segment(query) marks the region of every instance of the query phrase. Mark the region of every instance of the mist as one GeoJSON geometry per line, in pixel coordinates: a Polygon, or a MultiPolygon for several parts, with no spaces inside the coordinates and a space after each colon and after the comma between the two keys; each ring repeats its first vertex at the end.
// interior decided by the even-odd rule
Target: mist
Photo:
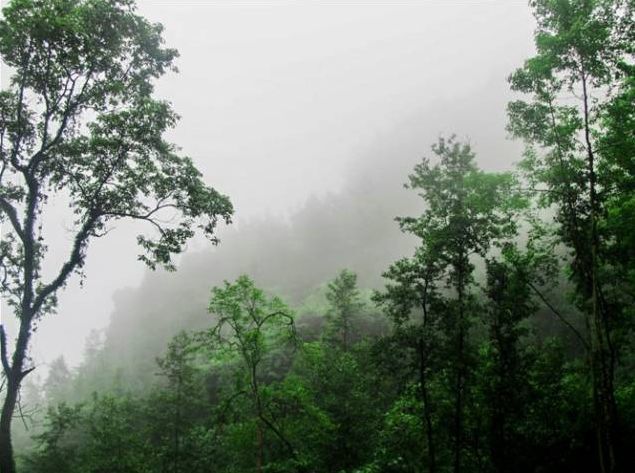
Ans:
{"type": "Polygon", "coordinates": [[[4,473],[165,472],[383,473],[625,471],[635,462],[635,296],[635,133],[635,0],[314,1],[6,0],[0,20],[0,236],[0,471],[4,473]]]}
{"type": "MultiPolygon", "coordinates": [[[[177,273],[150,272],[136,260],[135,226],[126,224],[91,244],[82,288],[75,277],[60,297],[58,313],[40,322],[31,354],[41,370],[61,354],[73,366],[82,360],[86,336],[95,329],[117,334],[113,343],[127,344],[126,333],[135,336],[131,327],[143,323],[150,339],[154,323],[178,329],[188,326],[183,311],[204,317],[211,286],[248,272],[264,285],[298,300],[345,266],[359,272],[363,287],[377,287],[388,262],[411,251],[412,243],[399,232],[393,217],[420,211],[419,198],[401,187],[415,163],[426,153],[438,136],[455,134],[472,142],[484,169],[508,169],[519,158],[521,147],[507,138],[505,106],[511,95],[505,78],[532,50],[533,19],[524,2],[426,2],[319,4],[312,2],[186,2],[140,1],[140,13],[165,26],[166,44],[179,50],[179,73],[166,76],[157,83],[158,95],[170,101],[182,119],[168,138],[194,159],[206,180],[231,197],[236,209],[234,224],[221,230],[221,244],[216,248],[203,241],[193,241],[179,263],[177,273]]],[[[61,211],[53,213],[51,242],[68,245],[67,222],[61,211]]]]}

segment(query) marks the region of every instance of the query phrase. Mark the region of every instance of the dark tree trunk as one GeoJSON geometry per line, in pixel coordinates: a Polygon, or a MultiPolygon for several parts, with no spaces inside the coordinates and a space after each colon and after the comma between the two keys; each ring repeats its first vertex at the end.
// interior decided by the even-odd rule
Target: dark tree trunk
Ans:
{"type": "Polygon", "coordinates": [[[615,351],[612,343],[609,322],[609,315],[602,303],[600,290],[601,282],[598,277],[600,244],[598,228],[599,209],[597,191],[597,177],[595,167],[595,156],[591,140],[591,135],[589,111],[589,95],[587,89],[587,77],[584,68],[581,68],[581,79],[583,96],[584,126],[585,141],[587,152],[587,165],[589,177],[590,235],[591,255],[590,270],[591,306],[592,304],[590,326],[591,350],[590,354],[597,442],[600,467],[601,473],[612,473],[616,471],[616,463],[613,440],[615,428],[616,410],[616,404],[614,396],[614,377],[615,351]]]}
{"type": "Polygon", "coordinates": [[[7,354],[7,342],[4,327],[0,324],[0,354],[2,365],[7,381],[6,397],[5,397],[0,415],[0,473],[15,473],[16,469],[12,445],[11,430],[12,421],[17,405],[20,387],[24,378],[33,368],[24,370],[24,366],[31,329],[32,311],[23,309],[20,321],[20,327],[10,366],[7,354]]]}
{"type": "Polygon", "coordinates": [[[457,354],[455,388],[454,425],[454,452],[453,469],[454,473],[460,473],[462,465],[461,461],[463,444],[463,415],[465,372],[465,312],[464,308],[465,286],[465,268],[467,265],[465,256],[461,253],[457,270],[458,313],[457,330],[457,354]]]}
{"type": "Polygon", "coordinates": [[[419,369],[421,392],[426,435],[428,444],[429,468],[429,473],[436,473],[436,453],[432,422],[432,415],[428,391],[427,376],[427,356],[423,338],[420,338],[418,342],[419,356],[419,369]]]}
{"type": "Polygon", "coordinates": [[[7,386],[6,395],[0,417],[0,473],[16,473],[15,465],[12,446],[11,431],[11,423],[16,406],[19,389],[19,382],[13,374],[9,374],[7,380],[7,386]]]}

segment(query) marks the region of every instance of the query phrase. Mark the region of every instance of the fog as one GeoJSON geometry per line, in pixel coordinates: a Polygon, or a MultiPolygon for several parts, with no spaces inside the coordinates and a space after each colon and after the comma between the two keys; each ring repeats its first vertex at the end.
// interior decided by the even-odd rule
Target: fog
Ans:
{"type": "MultiPolygon", "coordinates": [[[[409,251],[411,242],[400,236],[392,217],[417,211],[418,200],[401,186],[409,171],[440,134],[456,133],[473,144],[483,168],[504,170],[520,157],[520,145],[507,140],[505,106],[510,97],[505,77],[532,52],[533,21],[525,1],[316,2],[178,1],[144,1],[139,3],[141,13],[165,26],[165,43],[180,50],[179,73],[166,76],[157,83],[157,94],[171,101],[182,120],[168,137],[196,162],[209,183],[232,198],[236,211],[233,227],[221,230],[222,244],[215,249],[200,240],[190,244],[177,273],[151,275],[136,259],[135,227],[123,225],[91,245],[82,288],[76,277],[60,296],[58,312],[40,323],[31,352],[37,364],[44,367],[61,354],[73,366],[80,362],[86,337],[92,329],[106,329],[115,313],[111,335],[125,343],[126,317],[148,322],[146,335],[153,336],[152,317],[171,320],[175,327],[190,315],[177,313],[179,308],[191,303],[205,313],[205,298],[211,284],[247,271],[268,286],[297,298],[345,265],[360,272],[362,285],[377,286],[381,270],[394,258],[409,251]],[[140,299],[145,300],[145,314],[134,313],[140,299]]],[[[63,244],[67,237],[64,220],[52,221],[52,242],[63,244]]]]}

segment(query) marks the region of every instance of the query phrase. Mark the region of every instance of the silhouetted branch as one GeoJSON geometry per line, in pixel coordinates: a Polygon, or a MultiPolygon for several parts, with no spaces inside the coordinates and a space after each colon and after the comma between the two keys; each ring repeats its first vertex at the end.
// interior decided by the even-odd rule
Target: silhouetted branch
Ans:
{"type": "Polygon", "coordinates": [[[542,292],[535,287],[532,283],[528,283],[530,287],[547,307],[573,332],[587,350],[589,349],[588,343],[577,329],[556,309],[548,300],[542,293],[542,292]]]}

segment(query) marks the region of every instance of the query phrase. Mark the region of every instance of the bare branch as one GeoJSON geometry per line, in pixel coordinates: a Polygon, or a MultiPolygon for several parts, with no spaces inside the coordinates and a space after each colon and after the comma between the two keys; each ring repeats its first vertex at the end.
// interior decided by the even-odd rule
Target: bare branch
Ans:
{"type": "Polygon", "coordinates": [[[24,379],[27,375],[36,369],[36,367],[34,366],[30,368],[25,370],[21,373],[20,374],[20,380],[24,379]]]}
{"type": "Polygon", "coordinates": [[[138,220],[145,221],[151,224],[159,231],[161,235],[165,235],[165,230],[157,220],[152,218],[156,213],[164,209],[172,208],[176,209],[178,207],[173,204],[164,204],[158,203],[155,207],[144,214],[139,214],[128,212],[105,212],[102,214],[104,217],[108,217],[129,218],[134,220],[138,220]]]}
{"type": "Polygon", "coordinates": [[[266,321],[273,317],[280,316],[287,319],[288,323],[288,325],[293,325],[293,318],[289,313],[282,311],[277,311],[270,313],[261,319],[259,323],[256,324],[259,328],[266,323],[266,321]]]}

